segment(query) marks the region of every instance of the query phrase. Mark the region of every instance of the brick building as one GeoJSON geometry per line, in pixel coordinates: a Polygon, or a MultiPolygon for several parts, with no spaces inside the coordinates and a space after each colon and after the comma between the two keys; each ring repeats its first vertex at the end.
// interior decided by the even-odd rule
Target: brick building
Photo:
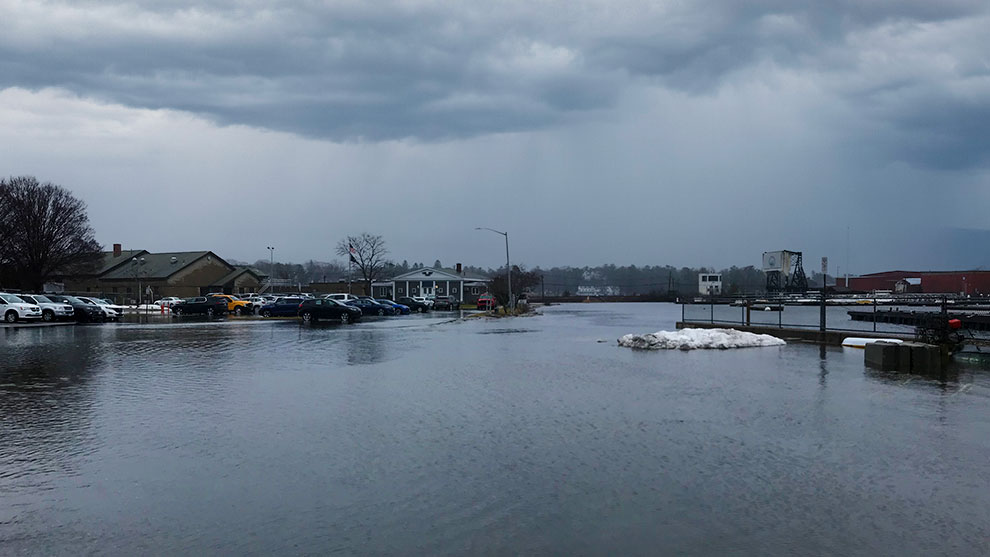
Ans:
{"type": "Polygon", "coordinates": [[[836,278],[836,287],[848,286],[851,291],[866,292],[879,291],[902,292],[916,292],[934,294],[990,295],[990,271],[977,270],[965,271],[928,271],[924,272],[896,270],[850,277],[847,284],[844,278],[836,278]]]}

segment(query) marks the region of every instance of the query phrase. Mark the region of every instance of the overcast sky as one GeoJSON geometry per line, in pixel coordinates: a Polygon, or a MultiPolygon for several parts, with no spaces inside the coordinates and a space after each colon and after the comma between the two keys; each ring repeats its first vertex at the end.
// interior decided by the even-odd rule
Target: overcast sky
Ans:
{"type": "Polygon", "coordinates": [[[99,242],[155,251],[210,249],[233,260],[267,259],[270,244],[280,261],[333,260],[333,246],[342,236],[366,231],[384,235],[396,260],[498,266],[505,257],[501,236],[473,229],[482,225],[508,231],[513,262],[529,265],[666,264],[697,266],[759,265],[763,250],[804,250],[809,274],[824,254],[845,273],[847,257],[854,272],[990,264],[990,4],[984,0],[712,1],[299,1],[295,2],[142,0],[125,2],[0,0],[0,174],[34,176],[66,186],[85,201],[99,242]]]}

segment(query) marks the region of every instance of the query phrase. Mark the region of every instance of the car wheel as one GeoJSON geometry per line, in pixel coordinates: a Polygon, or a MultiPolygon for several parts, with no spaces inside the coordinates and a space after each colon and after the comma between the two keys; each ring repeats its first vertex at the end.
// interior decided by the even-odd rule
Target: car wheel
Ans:
{"type": "Polygon", "coordinates": [[[271,311],[267,310],[265,310],[261,312],[262,317],[268,318],[271,317],[271,311]]]}
{"type": "Polygon", "coordinates": [[[173,307],[172,312],[175,316],[181,316],[183,312],[184,311],[180,308],[174,308],[173,307]]]}
{"type": "Polygon", "coordinates": [[[347,324],[350,320],[350,314],[346,312],[344,312],[343,314],[342,312],[340,319],[342,323],[347,324]]]}
{"type": "Polygon", "coordinates": [[[16,323],[16,322],[18,318],[17,313],[13,310],[9,310],[5,315],[5,321],[8,323],[16,323]]]}
{"type": "Polygon", "coordinates": [[[313,314],[308,311],[301,314],[302,320],[307,323],[309,323],[313,321],[313,314]]]}
{"type": "Polygon", "coordinates": [[[384,311],[383,309],[379,309],[377,313],[378,313],[379,316],[383,316],[384,315],[384,311]]]}
{"type": "Polygon", "coordinates": [[[207,311],[207,316],[211,318],[214,317],[215,312],[213,308],[208,308],[207,311]]]}
{"type": "Polygon", "coordinates": [[[53,311],[49,310],[44,310],[42,316],[43,321],[47,322],[51,322],[55,320],[55,316],[53,311]]]}
{"type": "Polygon", "coordinates": [[[235,309],[235,314],[236,316],[240,316],[243,315],[243,309],[241,306],[237,306],[235,309]]]}

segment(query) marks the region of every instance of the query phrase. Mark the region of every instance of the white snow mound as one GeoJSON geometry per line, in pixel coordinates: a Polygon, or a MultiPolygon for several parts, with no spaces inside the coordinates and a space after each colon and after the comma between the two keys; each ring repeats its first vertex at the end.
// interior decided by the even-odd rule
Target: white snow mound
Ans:
{"type": "Polygon", "coordinates": [[[786,345],[785,341],[770,335],[750,333],[731,329],[684,329],[676,331],[662,331],[640,335],[628,334],[618,339],[618,345],[638,349],[655,350],[668,349],[690,350],[697,349],[722,349],[773,346],[786,345]]]}

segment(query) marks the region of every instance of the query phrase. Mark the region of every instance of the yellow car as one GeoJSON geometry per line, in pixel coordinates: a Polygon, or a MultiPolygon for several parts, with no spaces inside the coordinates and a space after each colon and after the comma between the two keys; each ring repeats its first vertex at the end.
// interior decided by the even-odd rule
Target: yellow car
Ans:
{"type": "Polygon", "coordinates": [[[223,294],[215,293],[213,294],[209,294],[208,297],[217,298],[221,298],[227,301],[227,308],[228,312],[239,316],[253,313],[253,307],[251,303],[240,299],[235,296],[223,294]]]}

